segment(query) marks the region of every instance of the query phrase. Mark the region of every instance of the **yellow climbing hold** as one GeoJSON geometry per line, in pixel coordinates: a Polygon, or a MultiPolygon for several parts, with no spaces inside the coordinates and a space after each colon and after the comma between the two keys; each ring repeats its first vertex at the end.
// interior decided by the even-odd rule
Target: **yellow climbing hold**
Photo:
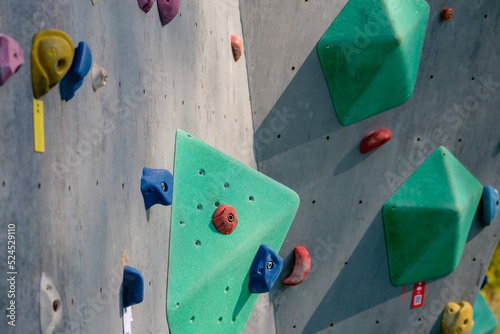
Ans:
{"type": "Polygon", "coordinates": [[[41,31],[34,35],[32,43],[31,60],[32,88],[35,98],[37,99],[44,95],[62,79],[72,64],[74,53],[74,48],[72,40],[67,34],[62,31],[53,29],[49,29],[41,31]]]}
{"type": "Polygon", "coordinates": [[[459,304],[459,305],[453,302],[449,302],[446,306],[443,312],[441,324],[441,334],[453,334],[457,333],[464,334],[470,334],[472,330],[474,325],[473,316],[473,310],[471,304],[467,302],[463,302],[459,304]]]}

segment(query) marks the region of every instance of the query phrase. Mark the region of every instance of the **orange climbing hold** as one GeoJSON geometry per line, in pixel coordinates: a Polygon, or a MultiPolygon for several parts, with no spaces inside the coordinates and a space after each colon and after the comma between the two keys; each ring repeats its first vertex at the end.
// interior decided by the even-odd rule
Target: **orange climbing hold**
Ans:
{"type": "Polygon", "coordinates": [[[306,248],[302,246],[297,246],[295,249],[295,263],[294,268],[292,272],[286,279],[282,281],[282,284],[289,286],[295,286],[301,284],[307,277],[310,270],[311,264],[311,260],[310,255],[306,248]]]}
{"type": "Polygon", "coordinates": [[[366,136],[364,138],[361,143],[360,148],[360,152],[363,154],[367,153],[373,150],[378,148],[388,142],[392,138],[392,134],[391,130],[387,129],[379,129],[379,130],[372,132],[366,136]]]}
{"type": "Polygon", "coordinates": [[[444,7],[441,12],[441,17],[442,19],[447,21],[452,19],[454,14],[453,10],[452,8],[444,7]]]}
{"type": "Polygon", "coordinates": [[[232,34],[234,35],[231,35],[231,45],[234,57],[235,62],[237,62],[240,58],[242,54],[243,50],[242,41],[240,37],[236,35],[232,34]]]}
{"type": "Polygon", "coordinates": [[[220,205],[215,211],[212,218],[212,222],[214,226],[220,233],[227,234],[231,234],[237,226],[238,222],[237,214],[235,208],[231,206],[227,205],[220,205]]]}

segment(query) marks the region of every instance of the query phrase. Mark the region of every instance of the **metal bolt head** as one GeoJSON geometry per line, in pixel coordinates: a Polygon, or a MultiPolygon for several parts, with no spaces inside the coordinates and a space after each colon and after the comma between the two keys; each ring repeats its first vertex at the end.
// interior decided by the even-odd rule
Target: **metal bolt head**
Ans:
{"type": "Polygon", "coordinates": [[[274,265],[272,261],[269,261],[267,264],[267,268],[268,270],[272,269],[274,265]]]}

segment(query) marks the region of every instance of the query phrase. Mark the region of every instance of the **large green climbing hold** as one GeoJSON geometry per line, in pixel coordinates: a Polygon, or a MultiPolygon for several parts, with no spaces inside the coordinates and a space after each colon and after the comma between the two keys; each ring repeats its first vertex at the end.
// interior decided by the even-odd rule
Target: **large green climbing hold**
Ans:
{"type": "Polygon", "coordinates": [[[472,330],[471,334],[493,334],[498,326],[498,321],[495,316],[495,315],[490,307],[480,292],[479,293],[473,308],[473,316],[474,326],[472,330]]]}
{"type": "Polygon", "coordinates": [[[296,214],[299,204],[298,195],[292,190],[228,156],[183,131],[178,130],[176,139],[174,181],[170,241],[167,299],[167,317],[170,330],[173,334],[180,333],[242,333],[258,296],[249,292],[249,270],[261,244],[265,244],[278,251],[282,244],[296,214]],[[224,234],[217,231],[212,222],[212,216],[217,207],[224,204],[234,207],[237,213],[238,224],[231,234],[224,234]]]}
{"type": "Polygon", "coordinates": [[[344,125],[349,125],[405,103],[412,95],[416,80],[429,17],[429,6],[425,0],[350,0],[321,39],[317,47],[320,60],[339,121],[344,125]]]}
{"type": "Polygon", "coordinates": [[[476,211],[482,194],[482,187],[478,180],[444,147],[439,147],[414,173],[385,204],[383,208],[383,216],[391,279],[393,286],[401,286],[444,276],[453,272],[459,263],[469,232],[476,211]]]}

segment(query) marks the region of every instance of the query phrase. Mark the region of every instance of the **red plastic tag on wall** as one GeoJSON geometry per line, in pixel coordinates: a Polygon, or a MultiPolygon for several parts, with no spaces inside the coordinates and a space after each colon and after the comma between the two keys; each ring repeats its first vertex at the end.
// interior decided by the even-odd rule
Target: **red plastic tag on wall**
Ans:
{"type": "Polygon", "coordinates": [[[414,284],[411,308],[417,308],[423,306],[424,301],[425,287],[426,283],[427,282],[423,281],[414,284]]]}

